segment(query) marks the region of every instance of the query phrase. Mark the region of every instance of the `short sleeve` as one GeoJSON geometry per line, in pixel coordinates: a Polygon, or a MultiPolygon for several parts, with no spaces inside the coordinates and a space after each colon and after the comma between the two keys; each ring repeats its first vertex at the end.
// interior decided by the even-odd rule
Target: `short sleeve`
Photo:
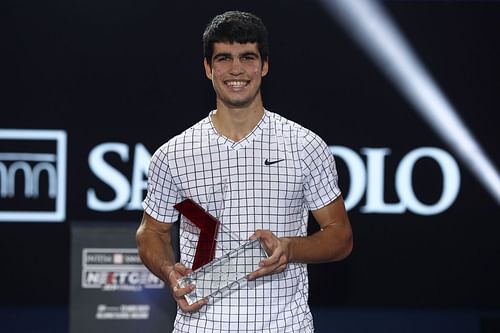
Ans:
{"type": "Polygon", "coordinates": [[[302,152],[302,159],[304,171],[304,193],[306,204],[310,210],[317,210],[327,205],[341,195],[341,191],[338,184],[338,175],[334,158],[330,150],[324,141],[314,133],[309,132],[305,138],[304,145],[302,152]]]}
{"type": "Polygon", "coordinates": [[[177,221],[179,213],[173,206],[181,200],[181,199],[176,186],[172,178],[171,172],[168,163],[168,158],[165,146],[161,147],[163,148],[158,149],[152,157],[149,165],[147,187],[147,195],[143,202],[143,207],[145,212],[158,221],[172,223],[177,221]]]}

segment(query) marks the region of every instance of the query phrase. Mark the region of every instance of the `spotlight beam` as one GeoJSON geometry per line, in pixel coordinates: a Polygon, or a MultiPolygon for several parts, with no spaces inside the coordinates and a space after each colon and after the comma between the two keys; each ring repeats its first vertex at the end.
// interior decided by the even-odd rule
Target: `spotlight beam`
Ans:
{"type": "Polygon", "coordinates": [[[377,1],[363,0],[320,0],[331,14],[335,16],[353,38],[382,70],[431,127],[448,145],[477,178],[500,206],[500,177],[494,165],[459,117],[457,112],[441,91],[425,68],[420,62],[410,46],[391,19],[377,1]]]}

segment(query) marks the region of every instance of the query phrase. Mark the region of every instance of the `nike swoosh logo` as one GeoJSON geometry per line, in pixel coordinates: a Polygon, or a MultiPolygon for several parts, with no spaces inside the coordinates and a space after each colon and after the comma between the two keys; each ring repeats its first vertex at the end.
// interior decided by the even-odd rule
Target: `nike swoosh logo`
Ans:
{"type": "Polygon", "coordinates": [[[267,158],[264,163],[266,165],[270,165],[278,163],[284,161],[284,159],[282,159],[274,161],[269,161],[267,158]]]}

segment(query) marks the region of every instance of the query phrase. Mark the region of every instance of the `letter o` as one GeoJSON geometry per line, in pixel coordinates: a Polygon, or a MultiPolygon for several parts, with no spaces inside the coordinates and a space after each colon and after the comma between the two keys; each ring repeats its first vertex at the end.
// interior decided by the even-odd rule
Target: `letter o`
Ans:
{"type": "Polygon", "coordinates": [[[422,147],[412,151],[405,156],[398,167],[396,174],[396,190],[400,198],[405,204],[409,210],[417,214],[424,215],[434,215],[443,212],[452,205],[458,195],[460,186],[460,173],[458,165],[452,156],[443,150],[431,147],[422,147]],[[421,157],[429,157],[436,161],[440,167],[443,177],[443,189],[440,199],[434,205],[427,205],[418,200],[413,190],[412,177],[414,165],[421,157]]]}

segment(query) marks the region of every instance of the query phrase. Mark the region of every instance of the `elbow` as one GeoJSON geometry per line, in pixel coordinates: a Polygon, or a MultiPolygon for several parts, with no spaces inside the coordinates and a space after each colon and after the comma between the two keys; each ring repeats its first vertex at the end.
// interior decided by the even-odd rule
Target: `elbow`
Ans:
{"type": "Polygon", "coordinates": [[[353,248],[353,236],[351,232],[346,239],[344,243],[344,250],[343,252],[340,260],[347,258],[352,252],[353,248]]]}
{"type": "Polygon", "coordinates": [[[353,237],[352,232],[350,232],[345,235],[344,234],[341,238],[334,251],[335,252],[333,256],[332,261],[340,261],[346,258],[352,253],[353,247],[353,237]]]}
{"type": "Polygon", "coordinates": [[[144,237],[145,239],[145,231],[143,225],[141,224],[137,230],[135,234],[135,238],[139,256],[142,258],[142,250],[143,246],[142,246],[145,242],[144,237]]]}
{"type": "Polygon", "coordinates": [[[337,260],[338,261],[342,260],[346,258],[352,253],[354,240],[353,242],[353,234],[351,225],[348,218],[347,217],[344,227],[340,233],[339,238],[340,242],[339,247],[339,256],[337,260]]]}
{"type": "Polygon", "coordinates": [[[143,225],[139,226],[137,230],[136,229],[135,238],[136,242],[139,247],[141,241],[143,230],[142,231],[142,226],[143,225]]]}

